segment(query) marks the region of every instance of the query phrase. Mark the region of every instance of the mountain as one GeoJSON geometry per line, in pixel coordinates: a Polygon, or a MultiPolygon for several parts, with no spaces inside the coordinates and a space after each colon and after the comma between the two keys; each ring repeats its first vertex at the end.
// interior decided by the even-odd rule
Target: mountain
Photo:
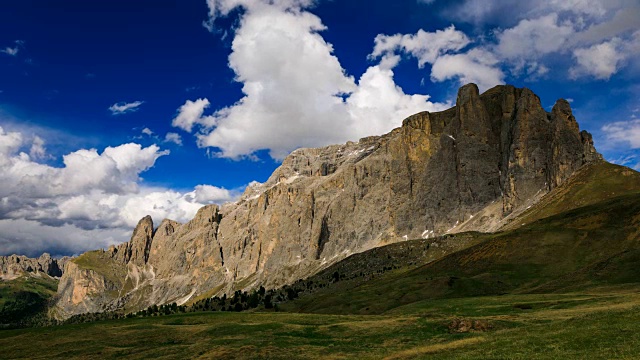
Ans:
{"type": "Polygon", "coordinates": [[[54,259],[47,253],[45,253],[38,258],[29,258],[25,256],[14,255],[8,256],[0,256],[0,280],[11,280],[29,274],[44,274],[53,277],[60,277],[63,275],[64,267],[69,258],[70,257],[65,257],[58,259],[54,259]]]}
{"type": "Polygon", "coordinates": [[[614,293],[617,286],[637,287],[640,270],[637,266],[640,255],[640,173],[627,168],[600,161],[584,167],[568,181],[552,191],[540,202],[496,233],[462,233],[429,240],[417,240],[385,246],[352,256],[297,284],[294,288],[309,289],[308,284],[316,284],[312,291],[304,291],[299,299],[280,308],[288,311],[310,313],[345,314],[380,314],[421,302],[438,299],[511,294],[561,294],[597,292],[614,293]]]}
{"type": "Polygon", "coordinates": [[[491,232],[511,223],[546,194],[561,185],[583,166],[600,160],[590,134],[580,130],[567,101],[558,99],[551,112],[546,112],[533,92],[511,86],[498,86],[480,95],[476,84],[460,87],[455,107],[438,113],[419,113],[404,120],[402,126],[385,135],[365,138],[360,141],[314,149],[299,149],[290,154],[266,182],[249,187],[238,202],[220,207],[213,205],[202,208],[192,221],[184,224],[165,219],[156,229],[150,217],[140,220],[130,241],[107,250],[88,252],[68,262],[59,284],[56,311],[60,318],[80,313],[120,309],[134,311],[155,304],[174,302],[181,304],[218,294],[259,287],[274,288],[310,276],[355,253],[413,238],[432,239],[442,235],[470,231],[491,232]]]}

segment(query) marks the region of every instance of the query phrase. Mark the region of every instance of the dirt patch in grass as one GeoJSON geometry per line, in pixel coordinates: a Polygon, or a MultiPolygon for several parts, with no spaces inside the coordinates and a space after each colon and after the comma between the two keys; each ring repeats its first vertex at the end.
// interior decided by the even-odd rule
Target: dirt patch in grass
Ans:
{"type": "Polygon", "coordinates": [[[456,318],[448,324],[448,329],[450,333],[457,333],[480,332],[485,332],[494,328],[487,320],[469,319],[456,318]]]}

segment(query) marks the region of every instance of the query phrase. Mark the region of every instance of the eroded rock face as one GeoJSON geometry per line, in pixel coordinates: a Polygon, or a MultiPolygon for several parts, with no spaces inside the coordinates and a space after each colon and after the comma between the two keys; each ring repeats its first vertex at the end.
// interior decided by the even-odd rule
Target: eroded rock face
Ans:
{"type": "Polygon", "coordinates": [[[57,259],[52,258],[49,253],[45,253],[38,258],[29,258],[25,256],[14,255],[8,256],[0,256],[0,279],[10,280],[26,274],[44,274],[53,277],[59,277],[63,275],[64,266],[69,259],[68,257],[57,259]]]}
{"type": "Polygon", "coordinates": [[[153,234],[153,222],[151,216],[146,216],[140,220],[135,228],[131,239],[129,242],[121,244],[109,250],[113,252],[113,257],[117,260],[125,264],[131,262],[139,266],[143,266],[148,260],[153,234]]]}
{"type": "Polygon", "coordinates": [[[118,298],[121,293],[122,284],[118,281],[112,281],[106,276],[92,269],[80,266],[73,261],[69,261],[66,265],[64,273],[58,284],[58,292],[57,307],[55,312],[60,318],[65,318],[75,314],[98,312],[109,310],[114,310],[117,308],[112,306],[113,300],[118,298]]]}
{"type": "MultiPolygon", "coordinates": [[[[126,270],[125,291],[111,305],[132,310],[155,304],[174,302],[183,303],[191,299],[260,286],[276,287],[310,275],[351,254],[389,243],[420,237],[425,238],[467,230],[492,231],[498,229],[508,217],[521,211],[568,178],[577,168],[600,158],[588,133],[580,131],[567,101],[559,100],[549,114],[543,109],[537,96],[527,89],[499,86],[479,95],[477,86],[470,84],[459,89],[456,107],[439,113],[419,113],[404,120],[402,126],[385,135],[317,149],[300,149],[293,152],[265,183],[249,187],[238,202],[220,207],[213,205],[202,208],[193,220],[183,225],[166,219],[154,232],[150,217],[141,220],[130,242],[111,249],[106,253],[126,270]]],[[[60,290],[65,294],[76,291],[71,287],[60,290]]],[[[105,308],[101,297],[95,308],[105,308]]]]}

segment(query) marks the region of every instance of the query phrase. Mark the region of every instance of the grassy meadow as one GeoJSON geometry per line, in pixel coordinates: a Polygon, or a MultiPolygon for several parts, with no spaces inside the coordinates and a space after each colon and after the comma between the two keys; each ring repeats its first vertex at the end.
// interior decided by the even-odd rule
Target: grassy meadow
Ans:
{"type": "Polygon", "coordinates": [[[161,317],[128,319],[52,327],[0,331],[0,357],[4,359],[31,358],[103,359],[118,358],[145,359],[178,359],[195,358],[210,359],[393,359],[438,358],[553,359],[585,359],[636,358],[640,351],[640,289],[636,286],[601,287],[588,292],[557,294],[526,294],[419,301],[378,315],[340,315],[273,312],[214,312],[179,314],[161,317]],[[479,325],[468,329],[456,326],[461,320],[479,325]]]}

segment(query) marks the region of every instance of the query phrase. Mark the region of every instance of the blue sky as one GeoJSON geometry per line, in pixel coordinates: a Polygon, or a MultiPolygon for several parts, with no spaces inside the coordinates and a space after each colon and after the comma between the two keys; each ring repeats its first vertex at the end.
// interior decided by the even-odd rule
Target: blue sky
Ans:
{"type": "Polygon", "coordinates": [[[156,222],[166,217],[185,222],[204,204],[233,201],[251,181],[264,182],[281,161],[294,148],[321,146],[388,132],[410,114],[423,110],[438,111],[454,105],[457,87],[475,81],[482,90],[504,83],[533,89],[549,109],[558,98],[568,98],[581,127],[594,134],[597,149],[611,161],[638,168],[640,140],[640,60],[640,2],[636,0],[526,2],[511,0],[429,0],[384,1],[326,0],[62,1],[30,1],[0,3],[0,180],[6,185],[0,192],[0,254],[21,253],[33,256],[45,251],[58,255],[72,254],[128,240],[133,226],[143,216],[150,213],[156,222]]]}

